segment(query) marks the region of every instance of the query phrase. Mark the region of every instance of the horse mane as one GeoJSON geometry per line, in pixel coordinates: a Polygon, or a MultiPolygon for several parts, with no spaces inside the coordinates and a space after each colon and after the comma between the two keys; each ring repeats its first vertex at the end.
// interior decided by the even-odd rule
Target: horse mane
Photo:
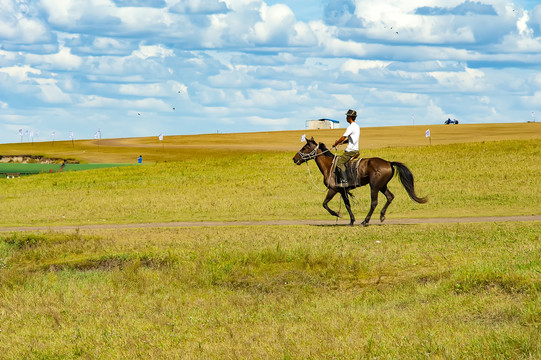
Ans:
{"type": "Polygon", "coordinates": [[[323,152],[324,156],[325,156],[329,157],[334,158],[335,156],[326,146],[325,144],[320,142],[319,145],[320,150],[323,152]]]}

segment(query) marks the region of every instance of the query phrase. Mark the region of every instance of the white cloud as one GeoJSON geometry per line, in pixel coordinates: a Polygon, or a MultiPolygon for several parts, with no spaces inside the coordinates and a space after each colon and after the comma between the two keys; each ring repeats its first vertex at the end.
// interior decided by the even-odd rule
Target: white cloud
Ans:
{"type": "Polygon", "coordinates": [[[484,78],[485,74],[480,70],[467,68],[461,72],[430,72],[429,75],[436,79],[440,85],[450,89],[455,89],[455,91],[481,91],[486,88],[484,78]]]}
{"type": "Polygon", "coordinates": [[[322,47],[323,55],[338,56],[342,56],[363,57],[367,53],[365,44],[352,41],[344,41],[336,38],[336,29],[331,27],[326,26],[323,22],[311,22],[310,24],[312,29],[318,40],[319,47],[322,47]]]}
{"type": "Polygon", "coordinates": [[[313,46],[317,45],[317,38],[309,25],[302,22],[296,22],[294,26],[294,34],[289,40],[290,45],[295,46],[313,46]]]}
{"type": "Polygon", "coordinates": [[[71,97],[60,89],[57,84],[57,81],[52,79],[36,79],[36,81],[39,85],[40,90],[41,88],[41,94],[37,96],[47,103],[71,103],[71,97]]]}
{"type": "Polygon", "coordinates": [[[151,46],[140,45],[139,50],[133,51],[133,55],[141,59],[147,59],[151,57],[158,57],[165,58],[163,57],[173,56],[174,53],[173,50],[164,48],[162,45],[149,45],[151,46]]]}
{"type": "Polygon", "coordinates": [[[58,53],[54,54],[45,55],[29,54],[26,56],[27,62],[34,64],[45,64],[49,67],[56,70],[74,70],[80,67],[83,61],[80,57],[71,53],[71,49],[63,47],[59,49],[58,53]]]}
{"type": "Polygon", "coordinates": [[[478,101],[483,104],[487,104],[487,105],[491,103],[490,97],[486,96],[480,96],[479,98],[478,96],[478,101]]]}
{"type": "Polygon", "coordinates": [[[0,31],[0,39],[11,41],[21,44],[27,44],[44,41],[50,38],[47,26],[39,19],[28,13],[28,5],[21,1],[5,0],[0,0],[0,31]]]}
{"type": "Polygon", "coordinates": [[[263,2],[260,12],[261,20],[254,25],[251,36],[248,39],[255,42],[257,44],[287,44],[290,36],[295,24],[295,17],[290,8],[282,4],[277,4],[272,6],[268,6],[263,2]]]}
{"type": "Polygon", "coordinates": [[[348,60],[342,65],[341,70],[344,72],[350,72],[356,74],[358,74],[360,70],[378,70],[383,69],[388,66],[390,62],[375,60],[348,60]]]}
{"type": "Polygon", "coordinates": [[[39,69],[35,69],[29,66],[30,65],[25,65],[23,66],[16,66],[0,68],[0,72],[2,72],[17,80],[19,82],[29,81],[29,74],[33,74],[38,75],[42,73],[39,69]]]}
{"type": "Polygon", "coordinates": [[[41,0],[41,4],[48,13],[48,21],[54,24],[68,26],[74,26],[85,16],[91,17],[97,20],[104,17],[108,12],[102,12],[103,8],[107,8],[114,11],[114,6],[110,1],[106,0],[41,0]]]}
{"type": "Polygon", "coordinates": [[[530,36],[533,34],[533,30],[528,27],[529,16],[527,11],[517,20],[516,25],[520,35],[530,36]]]}
{"type": "Polygon", "coordinates": [[[447,119],[449,116],[453,115],[446,112],[440,107],[436,105],[433,101],[434,100],[430,100],[430,101],[423,116],[428,119],[442,119],[440,120],[447,119]]]}
{"type": "Polygon", "coordinates": [[[128,95],[149,96],[163,96],[168,93],[161,84],[157,83],[153,84],[123,84],[119,85],[118,93],[128,95]]]}

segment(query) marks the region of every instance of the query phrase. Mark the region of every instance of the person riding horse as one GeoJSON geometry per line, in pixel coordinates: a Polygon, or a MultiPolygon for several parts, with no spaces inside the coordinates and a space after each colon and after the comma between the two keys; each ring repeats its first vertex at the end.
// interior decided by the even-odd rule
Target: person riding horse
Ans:
{"type": "Polygon", "coordinates": [[[386,202],[381,211],[380,216],[380,220],[382,223],[385,219],[386,210],[394,199],[394,195],[388,188],[388,184],[397,171],[401,183],[406,190],[410,198],[414,201],[421,204],[427,202],[427,198],[420,197],[416,195],[414,184],[414,178],[409,168],[401,162],[389,161],[376,157],[362,159],[357,166],[357,171],[352,176],[352,183],[346,188],[338,186],[332,176],[335,163],[335,157],[324,143],[317,143],[313,137],[310,139],[306,139],[306,144],[293,156],[293,161],[297,166],[310,160],[314,160],[323,176],[323,182],[328,189],[326,197],[323,202],[323,206],[331,215],[339,217],[340,215],[330,208],[328,204],[336,194],[340,194],[343,200],[350,217],[350,225],[354,225],[355,217],[351,209],[351,204],[349,200],[350,192],[348,190],[366,185],[370,185],[370,198],[371,196],[370,208],[362,224],[363,226],[367,226],[378,203],[378,193],[382,193],[386,197],[386,202]]]}
{"type": "Polygon", "coordinates": [[[348,145],[344,152],[337,160],[336,167],[337,179],[336,183],[338,187],[347,187],[349,186],[347,178],[346,167],[346,163],[357,155],[359,154],[359,149],[360,127],[355,121],[358,113],[354,110],[349,109],[346,114],[346,119],[349,125],[342,137],[335,142],[333,146],[335,147],[346,142],[348,145]]]}

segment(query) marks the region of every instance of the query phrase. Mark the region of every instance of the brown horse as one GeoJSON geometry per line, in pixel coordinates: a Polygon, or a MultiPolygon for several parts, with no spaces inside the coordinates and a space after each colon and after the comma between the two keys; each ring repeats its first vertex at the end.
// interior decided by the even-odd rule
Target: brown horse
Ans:
{"type": "Polygon", "coordinates": [[[411,199],[418,203],[426,203],[428,199],[419,197],[415,194],[414,185],[414,179],[410,170],[403,164],[399,162],[390,162],[377,157],[351,161],[348,165],[348,169],[351,187],[345,188],[336,186],[335,175],[335,157],[327,148],[323,143],[316,143],[312,137],[300,150],[293,158],[294,162],[299,165],[309,160],[314,159],[323,176],[324,183],[328,190],[323,206],[331,215],[339,217],[340,216],[327,205],[337,193],[340,193],[350,217],[350,225],[353,226],[355,219],[354,215],[351,209],[349,198],[351,194],[348,190],[361,186],[370,184],[371,192],[371,204],[370,209],[361,225],[367,226],[374,211],[378,203],[378,192],[384,193],[387,201],[381,211],[380,220],[382,223],[385,219],[385,213],[395,196],[387,189],[387,185],[394,175],[396,167],[401,182],[411,199]]]}

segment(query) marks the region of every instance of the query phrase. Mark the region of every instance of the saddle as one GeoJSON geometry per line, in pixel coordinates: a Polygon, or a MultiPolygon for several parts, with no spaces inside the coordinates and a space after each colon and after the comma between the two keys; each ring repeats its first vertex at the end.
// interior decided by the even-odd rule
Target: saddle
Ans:
{"type": "MultiPolygon", "coordinates": [[[[359,158],[360,154],[359,153],[355,154],[350,160],[349,158],[348,164],[353,162],[357,160],[359,158]]],[[[359,160],[361,160],[360,158],[359,160]]]]}
{"type": "MultiPolygon", "coordinates": [[[[348,161],[345,165],[346,171],[346,177],[347,183],[351,186],[359,186],[357,185],[358,173],[358,169],[359,161],[363,160],[359,156],[359,154],[357,154],[349,160],[348,161]]],[[[340,173],[339,175],[340,170],[336,167],[335,172],[337,178],[340,178],[340,173]]]]}

